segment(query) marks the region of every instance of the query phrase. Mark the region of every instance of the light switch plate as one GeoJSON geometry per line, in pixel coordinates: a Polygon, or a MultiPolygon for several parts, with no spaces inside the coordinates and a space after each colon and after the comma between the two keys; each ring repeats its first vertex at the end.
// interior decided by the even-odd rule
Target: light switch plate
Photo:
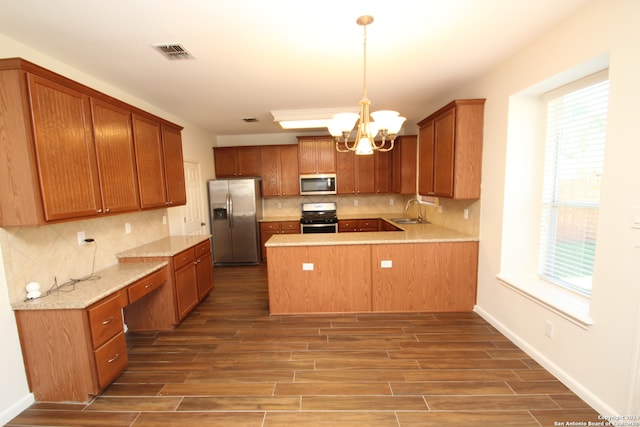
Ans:
{"type": "Polygon", "coordinates": [[[305,271],[313,271],[314,269],[314,264],[312,263],[302,263],[302,270],[305,271]]]}
{"type": "Polygon", "coordinates": [[[392,268],[392,260],[381,260],[380,265],[381,268],[392,268]]]}

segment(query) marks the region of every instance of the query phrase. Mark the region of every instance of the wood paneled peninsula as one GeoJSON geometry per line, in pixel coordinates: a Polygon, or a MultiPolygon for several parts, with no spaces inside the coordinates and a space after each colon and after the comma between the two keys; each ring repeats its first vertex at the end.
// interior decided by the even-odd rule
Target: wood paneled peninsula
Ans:
{"type": "MultiPolygon", "coordinates": [[[[476,300],[478,238],[434,224],[397,224],[401,231],[389,231],[325,234],[279,234],[273,236],[266,242],[270,313],[277,314],[368,312],[463,312],[472,310],[476,300]]],[[[391,222],[389,218],[381,218],[386,222],[391,222]]]]}

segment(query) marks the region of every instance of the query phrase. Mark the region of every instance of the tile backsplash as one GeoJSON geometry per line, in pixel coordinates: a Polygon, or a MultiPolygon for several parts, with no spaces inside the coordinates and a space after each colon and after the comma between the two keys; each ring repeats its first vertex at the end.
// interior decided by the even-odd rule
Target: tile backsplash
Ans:
{"type": "MultiPolygon", "coordinates": [[[[314,202],[337,202],[338,218],[342,215],[357,215],[384,214],[417,216],[417,204],[412,204],[407,212],[403,211],[406,204],[414,195],[382,194],[380,195],[345,196],[341,195],[269,198],[264,199],[263,212],[264,217],[300,217],[301,203],[314,202]]],[[[435,224],[460,231],[477,237],[479,232],[480,200],[454,200],[439,198],[437,204],[441,207],[440,212],[437,206],[423,206],[422,211],[427,220],[435,224]],[[468,212],[468,219],[465,219],[464,212],[466,208],[468,212]]]]}
{"type": "Polygon", "coordinates": [[[53,285],[56,279],[59,285],[72,278],[81,278],[101,269],[117,263],[116,253],[165,237],[169,236],[169,226],[163,223],[163,216],[167,214],[165,209],[160,209],[86,220],[68,222],[36,227],[22,227],[0,228],[0,241],[10,301],[12,303],[23,300],[26,296],[25,285],[33,280],[40,283],[43,293],[53,285]],[[94,242],[78,245],[78,231],[83,231],[86,238],[93,238],[94,242]],[[131,234],[124,233],[127,222],[130,226],[131,234]]]}

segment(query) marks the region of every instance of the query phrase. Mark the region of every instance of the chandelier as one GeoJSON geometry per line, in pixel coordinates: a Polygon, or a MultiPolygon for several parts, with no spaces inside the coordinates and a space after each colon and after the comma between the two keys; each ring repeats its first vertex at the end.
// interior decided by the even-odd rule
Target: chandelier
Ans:
{"type": "Polygon", "coordinates": [[[383,110],[370,113],[370,101],[367,96],[366,79],[367,66],[366,61],[366,27],[374,21],[373,17],[368,15],[358,17],[356,24],[363,26],[364,32],[363,96],[359,103],[360,107],[360,113],[341,113],[333,115],[328,125],[328,129],[336,144],[336,150],[340,152],[356,151],[354,153],[364,155],[373,154],[374,150],[385,152],[393,149],[395,138],[406,118],[400,116],[397,111],[383,110]],[[355,125],[358,128],[355,140],[351,142],[347,141],[355,125]],[[381,141],[376,144],[375,137],[380,133],[381,141]],[[385,147],[388,137],[390,141],[390,147],[385,147]],[[339,147],[342,142],[344,148],[339,147]]]}

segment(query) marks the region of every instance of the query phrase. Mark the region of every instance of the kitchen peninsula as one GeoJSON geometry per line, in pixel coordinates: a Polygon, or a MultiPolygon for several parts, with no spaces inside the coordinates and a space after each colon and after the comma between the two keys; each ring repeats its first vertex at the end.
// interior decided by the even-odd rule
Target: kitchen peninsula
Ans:
{"type": "MultiPolygon", "coordinates": [[[[270,313],[278,314],[365,312],[440,312],[471,311],[475,303],[477,267],[478,238],[434,224],[398,224],[401,231],[322,234],[281,234],[273,236],[266,242],[270,313]]],[[[392,222],[387,217],[382,220],[392,222]]]]}

